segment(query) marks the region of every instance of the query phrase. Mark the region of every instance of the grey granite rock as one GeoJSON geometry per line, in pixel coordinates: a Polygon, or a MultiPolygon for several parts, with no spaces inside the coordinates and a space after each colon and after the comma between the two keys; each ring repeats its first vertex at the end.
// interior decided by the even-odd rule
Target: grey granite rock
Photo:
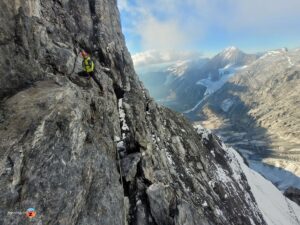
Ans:
{"type": "Polygon", "coordinates": [[[141,158],[141,154],[139,153],[132,153],[134,154],[130,154],[124,157],[121,161],[122,175],[126,178],[124,179],[128,182],[132,181],[135,177],[136,176],[138,163],[139,163],[141,158]]]}
{"type": "Polygon", "coordinates": [[[119,225],[124,224],[155,225],[162,224],[191,225],[208,224],[261,225],[265,223],[245,179],[237,179],[233,175],[229,157],[217,138],[211,134],[205,141],[183,117],[154,103],[135,74],[131,58],[127,50],[121,30],[116,0],[108,0],[70,1],[66,0],[52,1],[45,0],[17,1],[2,0],[1,5],[0,22],[4,29],[0,34],[0,98],[1,102],[0,143],[0,224],[19,225],[27,224],[98,225],[119,225]],[[90,52],[96,64],[96,77],[104,88],[104,93],[99,93],[99,88],[93,79],[88,80],[77,75],[81,59],[78,53],[83,48],[90,52]],[[25,211],[28,207],[34,207],[38,215],[31,221],[22,215],[10,216],[9,212],[25,211]],[[122,161],[125,174],[121,173],[118,158],[122,161]],[[123,143],[122,154],[118,154],[119,142],[123,143]],[[226,182],[219,176],[217,170],[225,174],[226,182]],[[121,177],[127,177],[122,184],[121,177]],[[100,67],[110,68],[104,70],[100,67]]]}
{"type": "Polygon", "coordinates": [[[160,183],[155,183],[150,186],[147,190],[147,195],[149,200],[151,212],[157,224],[174,224],[173,218],[175,213],[176,213],[176,197],[172,190],[166,186],[160,183]],[[175,205],[175,210],[174,208],[175,205]]]}

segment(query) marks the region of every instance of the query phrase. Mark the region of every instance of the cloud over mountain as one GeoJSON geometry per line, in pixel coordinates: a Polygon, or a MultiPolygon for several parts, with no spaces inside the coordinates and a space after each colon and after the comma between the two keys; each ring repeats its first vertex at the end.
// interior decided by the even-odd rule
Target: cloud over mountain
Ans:
{"type": "Polygon", "coordinates": [[[140,53],[134,54],[132,57],[135,67],[140,67],[149,65],[165,63],[170,62],[181,61],[185,60],[196,59],[202,57],[202,55],[200,52],[182,51],[171,51],[163,50],[165,51],[154,50],[150,50],[140,53]]]}

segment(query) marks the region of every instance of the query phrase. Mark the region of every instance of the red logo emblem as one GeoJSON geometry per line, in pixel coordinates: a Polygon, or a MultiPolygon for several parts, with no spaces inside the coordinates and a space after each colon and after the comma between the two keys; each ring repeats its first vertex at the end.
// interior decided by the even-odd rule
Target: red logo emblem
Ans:
{"type": "Polygon", "coordinates": [[[29,208],[28,210],[27,208],[26,215],[27,217],[31,219],[35,217],[36,217],[36,212],[34,208],[29,208]]]}

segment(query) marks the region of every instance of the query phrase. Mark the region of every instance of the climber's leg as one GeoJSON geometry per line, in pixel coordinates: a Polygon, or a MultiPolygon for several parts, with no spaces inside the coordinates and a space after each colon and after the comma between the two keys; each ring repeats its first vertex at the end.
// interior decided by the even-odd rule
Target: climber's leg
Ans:
{"type": "Polygon", "coordinates": [[[103,92],[103,90],[104,90],[102,85],[95,75],[95,74],[96,73],[92,72],[88,74],[91,76],[89,77],[92,77],[95,82],[96,82],[99,87],[101,92],[103,92]]]}
{"type": "Polygon", "coordinates": [[[88,78],[90,78],[90,76],[87,72],[83,71],[82,71],[78,73],[78,76],[88,78]]]}

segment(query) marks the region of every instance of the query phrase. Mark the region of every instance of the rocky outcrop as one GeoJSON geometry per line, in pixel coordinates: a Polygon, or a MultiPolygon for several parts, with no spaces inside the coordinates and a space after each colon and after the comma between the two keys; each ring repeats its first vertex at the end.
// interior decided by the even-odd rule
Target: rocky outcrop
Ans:
{"type": "Polygon", "coordinates": [[[44,224],[109,225],[132,224],[147,225],[170,224],[178,225],[257,224],[266,224],[252,194],[244,174],[241,170],[234,170],[232,165],[238,161],[228,153],[217,137],[202,130],[196,131],[183,117],[155,104],[137,78],[121,32],[118,11],[115,0],[63,1],[11,1],[5,0],[0,3],[1,9],[1,21],[5,32],[0,35],[1,80],[0,165],[0,224],[44,224]],[[96,78],[100,80],[104,88],[104,94],[99,93],[99,88],[95,82],[76,76],[81,67],[78,52],[83,48],[92,53],[97,69],[96,78]],[[30,221],[22,215],[9,213],[22,211],[34,206],[38,215],[30,221]]]}
{"type": "Polygon", "coordinates": [[[19,216],[8,216],[8,212],[25,211],[29,206],[37,209],[36,222],[42,224],[122,224],[124,220],[124,192],[119,180],[120,175],[117,167],[115,137],[120,131],[120,127],[117,98],[122,89],[129,90],[131,85],[135,88],[140,88],[132,67],[131,59],[126,49],[120,26],[118,12],[115,1],[74,1],[1,1],[1,25],[4,29],[0,36],[0,52],[1,56],[0,69],[1,122],[0,127],[1,140],[0,147],[1,161],[0,165],[1,173],[0,185],[1,193],[1,224],[28,224],[23,215],[19,216]],[[81,60],[78,55],[81,48],[91,52],[96,61],[97,71],[96,75],[105,88],[105,96],[99,96],[99,88],[94,81],[76,76],[81,66],[81,60]],[[111,72],[104,71],[102,67],[111,67],[111,72]]]}
{"type": "Polygon", "coordinates": [[[296,188],[291,187],[287,189],[284,193],[284,195],[290,199],[295,202],[299,205],[300,205],[300,190],[296,188]]]}
{"type": "MultiPolygon", "coordinates": [[[[0,35],[1,67],[0,94],[1,98],[14,94],[18,91],[31,85],[35,82],[39,80],[49,79],[52,75],[64,75],[72,76],[78,69],[78,67],[81,63],[78,58],[79,50],[84,49],[93,54],[103,66],[111,67],[115,70],[110,74],[119,85],[121,84],[121,79],[129,79],[135,77],[132,68],[132,63],[125,45],[123,36],[121,30],[118,10],[114,1],[101,1],[91,0],[80,3],[76,1],[52,1],[54,2],[36,0],[26,1],[11,1],[5,0],[0,3],[3,10],[1,12],[1,22],[3,29],[0,35]],[[125,76],[125,72],[131,75],[125,76]]],[[[129,86],[129,81],[123,83],[129,86]]],[[[135,83],[133,79],[131,84],[135,83]]]]}

